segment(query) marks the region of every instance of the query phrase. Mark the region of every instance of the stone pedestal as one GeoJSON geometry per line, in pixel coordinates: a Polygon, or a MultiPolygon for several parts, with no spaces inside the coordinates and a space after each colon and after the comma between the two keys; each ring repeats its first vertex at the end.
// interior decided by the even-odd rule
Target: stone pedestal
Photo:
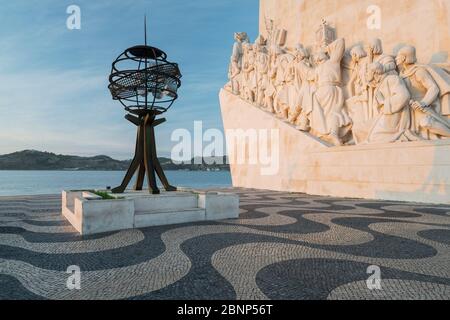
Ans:
{"type": "Polygon", "coordinates": [[[164,192],[158,195],[152,195],[145,191],[132,191],[117,195],[111,195],[117,198],[113,200],[105,200],[89,192],[75,191],[62,191],[62,214],[74,227],[80,234],[85,235],[134,228],[138,228],[210,220],[221,220],[239,217],[239,197],[231,193],[195,191],[164,192]]]}

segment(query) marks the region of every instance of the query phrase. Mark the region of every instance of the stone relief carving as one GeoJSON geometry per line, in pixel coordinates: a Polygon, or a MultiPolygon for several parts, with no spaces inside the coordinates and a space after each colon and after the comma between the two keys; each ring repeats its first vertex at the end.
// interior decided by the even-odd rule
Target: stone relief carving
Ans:
{"type": "Polygon", "coordinates": [[[243,45],[249,42],[248,34],[244,32],[239,32],[234,34],[235,44],[234,42],[232,53],[229,69],[229,76],[230,82],[226,87],[231,90],[234,94],[239,95],[241,94],[241,87],[243,84],[241,80],[242,76],[241,72],[242,70],[242,63],[244,52],[243,45]]]}
{"type": "Polygon", "coordinates": [[[396,63],[400,71],[400,75],[404,80],[411,94],[411,98],[410,105],[413,110],[411,129],[418,134],[424,139],[437,139],[441,137],[450,137],[450,122],[448,121],[450,114],[450,73],[436,66],[430,65],[419,65],[417,61],[415,48],[411,46],[405,46],[399,50],[396,59],[396,63]]]}
{"type": "Polygon", "coordinates": [[[403,137],[410,140],[409,131],[411,120],[411,115],[409,106],[410,98],[410,94],[407,87],[399,76],[395,74],[391,74],[384,72],[385,66],[379,62],[375,62],[368,66],[367,73],[367,78],[369,82],[370,89],[373,90],[373,102],[377,115],[371,128],[369,128],[367,142],[383,142],[385,143],[397,141],[403,137]]]}
{"type": "Polygon", "coordinates": [[[256,101],[257,84],[256,63],[256,53],[254,49],[254,45],[246,42],[243,46],[242,72],[242,80],[241,78],[242,83],[243,97],[250,102],[253,103],[256,101]]]}
{"type": "Polygon", "coordinates": [[[341,62],[345,53],[345,43],[344,39],[338,39],[325,47],[326,52],[321,52],[318,61],[315,71],[317,87],[313,95],[313,108],[310,119],[311,127],[312,131],[321,137],[327,137],[336,145],[341,145],[343,137],[346,135],[351,124],[350,118],[344,108],[345,100],[344,93],[341,82],[342,78],[341,62]]]}
{"type": "Polygon", "coordinates": [[[288,119],[289,122],[296,125],[301,130],[306,131],[310,130],[308,117],[312,111],[313,101],[312,103],[313,91],[314,71],[309,60],[310,58],[308,51],[300,44],[296,48],[295,57],[293,61],[291,73],[292,72],[294,76],[294,84],[296,91],[296,98],[290,108],[288,119]]]}
{"type": "Polygon", "coordinates": [[[336,38],[336,32],[324,19],[316,32],[316,43],[307,49],[302,43],[293,48],[285,47],[286,31],[277,29],[272,20],[266,19],[266,38],[260,34],[253,45],[245,32],[235,33],[235,42],[229,68],[229,82],[225,88],[250,103],[260,107],[294,126],[299,130],[307,132],[333,145],[346,145],[370,143],[386,143],[400,141],[431,140],[450,138],[450,69],[448,65],[422,65],[417,62],[415,47],[405,46],[400,49],[395,57],[384,53],[381,39],[374,39],[366,45],[359,43],[347,49],[344,38],[336,38]]]}

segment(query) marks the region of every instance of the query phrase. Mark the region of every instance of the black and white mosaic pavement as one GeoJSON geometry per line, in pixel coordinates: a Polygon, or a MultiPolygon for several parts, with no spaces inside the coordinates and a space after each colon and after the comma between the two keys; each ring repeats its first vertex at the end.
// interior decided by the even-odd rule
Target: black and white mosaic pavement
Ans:
{"type": "Polygon", "coordinates": [[[0,299],[338,299],[450,299],[450,206],[332,198],[266,191],[234,189],[241,195],[241,219],[129,230],[84,237],[80,236],[61,216],[60,196],[29,196],[0,198],[0,299]],[[81,269],[81,290],[71,290],[67,287],[68,267],[76,265],[81,269]],[[369,289],[367,282],[372,266],[378,266],[381,275],[380,289],[369,289]]]}

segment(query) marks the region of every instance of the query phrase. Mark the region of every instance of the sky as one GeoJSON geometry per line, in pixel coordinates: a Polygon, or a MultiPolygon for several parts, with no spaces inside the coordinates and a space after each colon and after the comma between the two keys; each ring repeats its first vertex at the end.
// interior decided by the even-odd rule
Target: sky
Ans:
{"type": "Polygon", "coordinates": [[[127,159],[133,157],[136,128],[124,119],[125,112],[119,102],[113,101],[107,87],[112,62],[127,48],[144,42],[143,16],[148,15],[148,44],[166,51],[169,61],[178,63],[183,75],[179,98],[165,115],[167,122],[157,127],[157,143],[160,156],[168,156],[175,142],[169,141],[173,130],[183,128],[193,131],[195,121],[202,121],[204,129],[212,128],[223,129],[218,96],[219,90],[227,81],[228,64],[233,42],[233,32],[246,31],[252,40],[257,36],[259,0],[118,0],[0,0],[0,155],[26,149],[85,156],[106,155],[119,159],[127,159]],[[69,5],[78,5],[81,10],[81,30],[69,30],[66,25],[69,15],[66,11],[69,5]]]}

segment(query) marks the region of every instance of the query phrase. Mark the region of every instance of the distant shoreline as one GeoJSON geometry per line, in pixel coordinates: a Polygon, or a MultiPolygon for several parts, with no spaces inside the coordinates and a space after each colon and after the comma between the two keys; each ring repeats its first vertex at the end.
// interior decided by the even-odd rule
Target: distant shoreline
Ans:
{"type": "MultiPolygon", "coordinates": [[[[53,153],[33,150],[26,150],[0,156],[0,171],[127,171],[132,160],[117,160],[105,155],[101,155],[90,157],[85,157],[69,155],[61,155],[53,153]]],[[[159,157],[162,168],[167,171],[231,171],[227,162],[227,157],[222,156],[215,158],[195,158],[185,163],[178,164],[173,162],[170,158],[159,157]]]]}

